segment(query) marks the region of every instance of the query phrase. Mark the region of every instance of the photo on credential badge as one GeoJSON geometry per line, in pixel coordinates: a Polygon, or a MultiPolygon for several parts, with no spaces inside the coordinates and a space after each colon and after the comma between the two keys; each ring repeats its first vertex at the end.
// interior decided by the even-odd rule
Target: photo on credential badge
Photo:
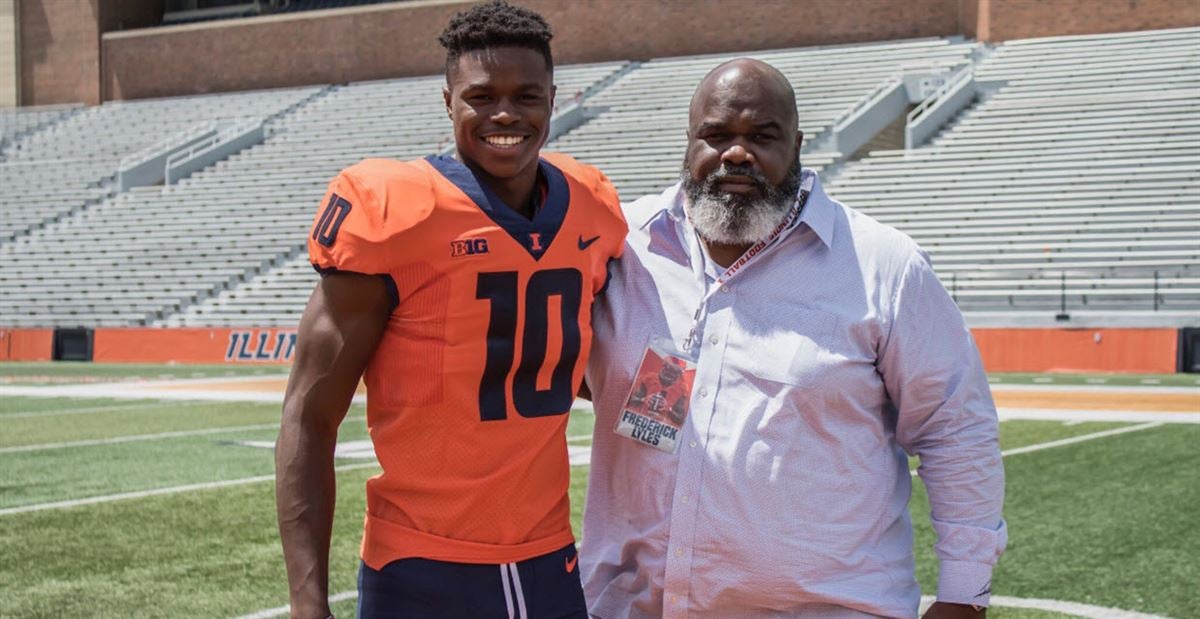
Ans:
{"type": "Polygon", "coordinates": [[[631,390],[614,431],[617,434],[646,444],[672,454],[676,448],[680,431],[688,414],[688,409],[696,372],[695,364],[674,354],[659,350],[652,346],[647,348],[636,373],[631,390]]]}

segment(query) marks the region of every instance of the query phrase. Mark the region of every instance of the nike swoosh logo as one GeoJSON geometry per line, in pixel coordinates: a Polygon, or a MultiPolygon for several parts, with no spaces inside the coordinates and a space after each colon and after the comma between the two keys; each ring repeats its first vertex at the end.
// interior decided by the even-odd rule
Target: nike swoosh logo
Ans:
{"type": "Polygon", "coordinates": [[[581,234],[578,239],[578,246],[580,250],[585,250],[592,244],[600,238],[600,234],[590,239],[584,240],[581,234]]]}
{"type": "Polygon", "coordinates": [[[567,573],[573,572],[577,563],[578,559],[578,555],[573,557],[565,560],[565,568],[567,573]]]}

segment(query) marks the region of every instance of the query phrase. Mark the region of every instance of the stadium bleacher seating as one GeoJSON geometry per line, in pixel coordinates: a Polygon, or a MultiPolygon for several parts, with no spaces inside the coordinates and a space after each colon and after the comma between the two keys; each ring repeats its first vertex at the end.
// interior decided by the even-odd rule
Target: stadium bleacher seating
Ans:
{"type": "MultiPolygon", "coordinates": [[[[690,96],[704,74],[720,63],[738,57],[735,53],[709,56],[661,59],[646,62],[588,101],[589,106],[609,109],[597,118],[551,144],[550,148],[567,152],[604,170],[613,180],[625,201],[660,191],[677,181],[682,164],[690,96]]],[[[824,152],[822,139],[838,116],[885,78],[905,68],[948,68],[968,61],[976,44],[949,39],[925,39],[893,43],[807,48],[746,54],[773,64],[789,78],[796,91],[800,125],[807,138],[801,154],[804,165],[818,170],[840,157],[840,153],[824,152]]]]}
{"type": "Polygon", "coordinates": [[[1181,30],[1048,38],[1004,43],[975,69],[978,78],[1008,80],[994,96],[968,109],[927,146],[911,151],[878,152],[845,167],[828,186],[831,195],[909,234],[932,254],[937,271],[965,311],[1060,309],[1065,294],[1069,310],[1109,310],[1200,309],[1200,116],[1200,29],[1181,30]]]}
{"type": "MultiPolygon", "coordinates": [[[[950,38],[751,53],[779,67],[796,85],[801,126],[806,134],[803,164],[823,172],[830,195],[910,234],[931,252],[938,274],[966,312],[1042,313],[1066,303],[1070,311],[1196,311],[1200,306],[1200,92],[1200,29],[1007,42],[988,53],[977,43],[950,38]],[[997,93],[968,107],[925,146],[909,151],[874,151],[865,156],[830,151],[830,130],[838,116],[901,69],[947,69],[974,62],[978,78],[1008,80],[997,93]]],[[[327,182],[337,171],[365,157],[415,158],[453,146],[440,95],[441,76],[333,86],[108,104],[30,123],[4,149],[0,180],[18,189],[0,203],[0,326],[294,326],[316,279],[304,250],[305,236],[327,182]],[[117,194],[109,182],[120,159],[184,128],[233,117],[268,117],[266,140],[169,187],[142,187],[117,194]]],[[[688,100],[700,76],[730,55],[558,67],[559,104],[581,99],[587,121],[555,139],[548,147],[598,165],[608,173],[627,201],[676,182],[682,160],[688,100]]]]}

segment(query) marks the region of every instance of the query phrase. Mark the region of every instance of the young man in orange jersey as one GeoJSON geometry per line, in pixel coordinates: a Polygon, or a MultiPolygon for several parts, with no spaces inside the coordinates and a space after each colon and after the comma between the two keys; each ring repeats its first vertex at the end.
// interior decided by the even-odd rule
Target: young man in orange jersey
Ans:
{"type": "Polygon", "coordinates": [[[439,39],[447,51],[445,103],[453,123],[458,158],[431,157],[416,161],[366,160],[343,171],[331,184],[309,239],[310,258],[322,276],[301,319],[295,364],[288,385],[276,455],[278,516],[287,567],[292,617],[328,617],[328,559],[335,490],[333,458],[338,429],[364,370],[367,389],[367,423],[383,473],[369,480],[359,582],[359,617],[586,617],[568,506],[569,467],[564,436],[568,413],[582,378],[591,344],[590,308],[607,281],[607,263],[621,253],[626,229],[615,190],[602,174],[565,156],[538,153],[548,136],[554,93],[549,27],[539,14],[494,1],[456,15],[439,39]]]}

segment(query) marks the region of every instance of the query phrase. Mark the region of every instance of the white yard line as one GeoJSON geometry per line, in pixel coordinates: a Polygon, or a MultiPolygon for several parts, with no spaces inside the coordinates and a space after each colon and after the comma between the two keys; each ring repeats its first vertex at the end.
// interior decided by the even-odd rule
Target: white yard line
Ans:
{"type": "Polygon", "coordinates": [[[1005,457],[1084,442],[1096,439],[1128,433],[1159,427],[1166,424],[1162,422],[1155,421],[1146,423],[1076,436],[1053,441],[1025,446],[1002,451],[1001,455],[1005,457]]]}
{"type": "MultiPolygon", "coordinates": [[[[1168,619],[1163,616],[1066,601],[1005,596],[990,596],[990,607],[1034,609],[1047,611],[1089,619],[1168,619]]],[[[237,617],[234,619],[271,619],[288,615],[291,606],[284,606],[266,609],[237,617]]],[[[358,593],[355,589],[337,593],[328,597],[331,604],[358,598],[358,593]]],[[[932,596],[921,596],[921,612],[925,611],[936,599],[932,596]]]]}
{"type": "MultiPolygon", "coordinates": [[[[990,596],[990,606],[997,607],[1035,609],[1059,613],[1089,619],[1167,619],[1163,616],[1066,601],[1002,596],[990,596]]],[[[923,596],[921,606],[922,612],[935,601],[933,596],[923,596]]],[[[262,618],[271,617],[278,615],[269,615],[262,618]]]]}
{"type": "MultiPolygon", "coordinates": [[[[288,615],[290,611],[290,606],[284,606],[261,610],[256,612],[238,617],[237,619],[266,619],[288,615]]],[[[331,604],[343,601],[357,598],[359,593],[355,590],[351,590],[335,594],[328,597],[331,604]]]]}
{"type": "MultiPolygon", "coordinates": [[[[0,517],[17,514],[55,509],[60,509],[118,501],[189,492],[232,487],[274,480],[275,474],[251,477],[168,487],[148,490],[106,495],[63,501],[36,504],[0,509],[0,517]]],[[[335,467],[336,473],[379,466],[376,462],[345,465],[335,467]]]]}
{"type": "Polygon", "coordinates": [[[148,409],[164,406],[164,401],[146,403],[117,405],[110,405],[59,410],[33,411],[22,411],[11,413],[0,413],[0,422],[6,419],[59,416],[68,415],[101,413],[148,409]]]}
{"type": "MultiPolygon", "coordinates": [[[[1156,421],[1147,423],[1102,431],[1041,443],[1034,444],[1002,451],[1000,456],[1005,457],[1089,441],[1095,439],[1159,427],[1166,424],[1156,421]]],[[[915,477],[919,474],[918,469],[912,469],[909,474],[915,477]]]]}
{"type": "MultiPolygon", "coordinates": [[[[0,386],[0,396],[47,397],[85,397],[94,398],[184,400],[231,402],[252,402],[283,403],[283,391],[223,391],[207,389],[160,389],[158,383],[149,383],[142,387],[137,384],[109,385],[97,385],[42,387],[0,386]]],[[[365,403],[365,395],[356,395],[354,399],[355,403],[365,403]]]]}
{"type": "Polygon", "coordinates": [[[1152,394],[1195,394],[1200,393],[1200,383],[1196,386],[1168,386],[1144,384],[1140,385],[1082,384],[1048,384],[1043,381],[1039,382],[1035,379],[1036,384],[996,383],[989,383],[992,392],[1016,391],[1025,392],[1065,392],[1112,393],[1126,393],[1135,395],[1152,394]]]}
{"type": "MultiPolygon", "coordinates": [[[[0,448],[0,454],[29,452],[90,446],[119,444],[133,442],[208,435],[230,432],[275,429],[280,427],[279,421],[270,423],[199,429],[124,436],[64,442],[14,446],[0,448]]],[[[344,421],[360,421],[365,418],[361,416],[347,417],[344,421]]]]}
{"type": "Polygon", "coordinates": [[[1047,409],[1035,408],[999,408],[998,413],[1001,421],[1014,420],[1034,420],[1076,422],[1122,422],[1135,423],[1155,421],[1167,423],[1200,423],[1200,412],[1142,411],[1114,410],[1047,409]]]}
{"type": "Polygon", "coordinates": [[[117,444],[165,439],[208,435],[231,432],[272,429],[278,429],[279,423],[247,425],[217,428],[209,428],[197,430],[175,431],[157,433],[65,442],[25,445],[0,448],[0,454],[4,454],[43,451],[67,448],[117,444]]]}

